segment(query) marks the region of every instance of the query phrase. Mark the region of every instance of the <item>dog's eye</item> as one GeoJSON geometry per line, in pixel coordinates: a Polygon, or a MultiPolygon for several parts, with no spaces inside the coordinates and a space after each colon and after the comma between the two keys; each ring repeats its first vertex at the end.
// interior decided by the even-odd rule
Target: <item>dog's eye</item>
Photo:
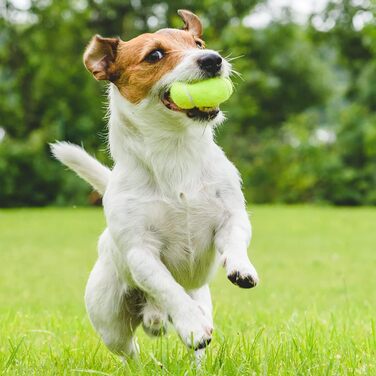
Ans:
{"type": "Polygon", "coordinates": [[[205,48],[204,47],[202,42],[197,40],[195,42],[197,47],[201,49],[205,48]]]}
{"type": "Polygon", "coordinates": [[[162,59],[164,56],[164,51],[160,49],[156,49],[151,52],[145,57],[145,61],[149,62],[150,63],[155,63],[162,59]]]}

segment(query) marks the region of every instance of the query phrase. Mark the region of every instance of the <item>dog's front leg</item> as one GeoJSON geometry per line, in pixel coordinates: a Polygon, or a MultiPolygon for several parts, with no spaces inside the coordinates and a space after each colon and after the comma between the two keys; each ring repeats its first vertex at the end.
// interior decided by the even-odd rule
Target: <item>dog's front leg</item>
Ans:
{"type": "MultiPolygon", "coordinates": [[[[188,292],[191,297],[197,302],[211,324],[213,327],[212,309],[213,311],[212,304],[210,290],[208,285],[205,285],[200,288],[195,290],[192,290],[188,292]]],[[[201,364],[201,362],[205,354],[205,348],[201,349],[197,349],[195,352],[196,363],[199,367],[201,364]]]]}
{"type": "Polygon", "coordinates": [[[178,284],[163,263],[162,263],[156,250],[145,245],[132,248],[126,252],[126,262],[131,274],[133,280],[141,290],[145,291],[150,296],[164,308],[171,318],[173,324],[184,343],[189,347],[197,349],[204,347],[211,342],[212,326],[211,321],[207,318],[200,307],[185,291],[182,286],[178,284]]]}
{"type": "Polygon", "coordinates": [[[223,266],[225,267],[228,279],[234,284],[242,288],[251,288],[257,285],[259,278],[256,270],[248,258],[247,251],[251,238],[251,226],[245,209],[243,210],[237,210],[229,214],[216,232],[215,241],[216,250],[220,253],[223,266]]]}

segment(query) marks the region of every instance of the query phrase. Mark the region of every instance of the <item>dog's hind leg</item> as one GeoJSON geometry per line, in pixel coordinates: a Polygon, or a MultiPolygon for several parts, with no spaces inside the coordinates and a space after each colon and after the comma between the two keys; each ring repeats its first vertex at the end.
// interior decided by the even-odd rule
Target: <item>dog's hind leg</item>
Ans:
{"type": "MultiPolygon", "coordinates": [[[[99,334],[106,345],[111,351],[126,358],[137,355],[138,351],[138,347],[134,337],[134,333],[141,320],[141,310],[144,303],[144,294],[139,290],[131,289],[118,277],[118,273],[108,252],[106,253],[106,249],[100,249],[100,255],[91,273],[86,287],[85,298],[86,307],[92,324],[95,329],[99,334]]],[[[104,243],[102,238],[99,246],[104,243]]]]}
{"type": "Polygon", "coordinates": [[[145,332],[150,336],[159,336],[163,335],[167,332],[167,328],[168,316],[166,312],[156,304],[149,298],[147,296],[145,304],[142,310],[142,317],[143,321],[142,325],[145,332]]]}

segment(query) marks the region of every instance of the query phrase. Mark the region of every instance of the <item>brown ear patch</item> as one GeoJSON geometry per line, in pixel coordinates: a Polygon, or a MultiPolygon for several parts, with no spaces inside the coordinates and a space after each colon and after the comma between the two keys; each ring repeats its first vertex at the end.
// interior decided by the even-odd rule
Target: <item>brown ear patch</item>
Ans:
{"type": "Polygon", "coordinates": [[[98,35],[93,37],[85,51],[83,59],[86,67],[94,76],[98,80],[104,80],[115,81],[119,77],[119,73],[116,68],[115,62],[117,54],[117,50],[120,40],[117,38],[104,38],[98,35]]]}
{"type": "Polygon", "coordinates": [[[201,21],[198,16],[187,10],[181,9],[177,11],[177,12],[184,22],[184,25],[183,30],[189,31],[192,35],[198,38],[201,38],[203,31],[203,29],[201,21]]]}

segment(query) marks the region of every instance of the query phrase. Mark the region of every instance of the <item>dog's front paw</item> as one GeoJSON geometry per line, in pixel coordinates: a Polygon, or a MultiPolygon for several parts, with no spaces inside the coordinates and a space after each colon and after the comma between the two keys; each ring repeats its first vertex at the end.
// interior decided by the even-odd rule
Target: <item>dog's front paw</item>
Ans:
{"type": "Polygon", "coordinates": [[[233,272],[227,276],[230,281],[234,284],[242,288],[252,288],[256,286],[258,282],[258,281],[253,275],[249,274],[242,274],[238,271],[234,271],[236,272],[233,272]]]}
{"type": "Polygon", "coordinates": [[[241,262],[237,261],[228,257],[224,259],[224,265],[226,269],[227,274],[227,278],[234,284],[242,288],[252,288],[256,286],[259,282],[259,278],[256,270],[252,264],[250,263],[248,259],[241,262]]]}
{"type": "Polygon", "coordinates": [[[196,350],[204,348],[210,344],[213,330],[213,326],[210,320],[206,317],[203,309],[195,303],[190,304],[190,305],[179,310],[179,312],[171,317],[172,322],[180,337],[187,347],[192,348],[196,350]]]}

